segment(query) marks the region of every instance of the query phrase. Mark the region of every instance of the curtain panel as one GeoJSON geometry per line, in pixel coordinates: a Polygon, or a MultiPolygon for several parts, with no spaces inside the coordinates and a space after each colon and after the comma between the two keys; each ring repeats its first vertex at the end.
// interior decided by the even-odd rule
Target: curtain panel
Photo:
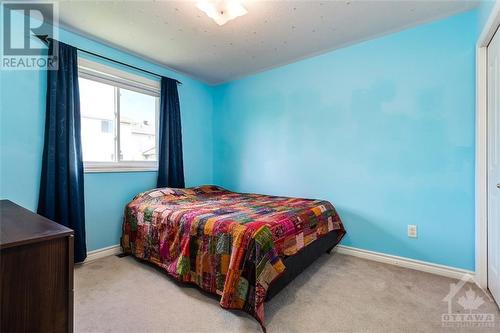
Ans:
{"type": "Polygon", "coordinates": [[[177,84],[177,80],[161,77],[161,84],[160,109],[159,132],[159,152],[158,157],[159,167],[158,172],[157,187],[166,187],[185,188],[183,165],[182,137],[181,128],[181,121],[179,99],[177,84]]]}
{"type": "Polygon", "coordinates": [[[74,230],[74,262],[82,262],[86,257],[84,201],[83,166],[80,127],[80,107],[78,77],[77,52],[76,48],[54,40],[49,40],[49,54],[58,54],[58,68],[47,71],[46,119],[41,178],[38,207],[39,214],[74,230]]]}

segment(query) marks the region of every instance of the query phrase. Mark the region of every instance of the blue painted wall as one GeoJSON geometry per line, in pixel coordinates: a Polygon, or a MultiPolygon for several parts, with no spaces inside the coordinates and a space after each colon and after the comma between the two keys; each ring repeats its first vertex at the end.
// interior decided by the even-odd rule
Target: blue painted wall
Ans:
{"type": "MultiPolygon", "coordinates": [[[[343,243],[347,245],[467,269],[474,269],[474,137],[475,43],[483,15],[474,11],[366,42],[215,87],[211,87],[177,73],[67,31],[60,31],[60,39],[64,42],[178,79],[184,82],[180,89],[186,179],[188,186],[216,183],[234,190],[294,196],[322,198],[332,201],[338,209],[349,232],[343,243]],[[407,224],[418,224],[419,238],[406,238],[407,224]]],[[[43,140],[46,72],[40,71],[2,71],[0,81],[0,198],[8,198],[32,210],[36,210],[43,140]]],[[[153,187],[157,177],[155,172],[85,174],[87,237],[89,251],[118,243],[123,207],[136,193],[153,187]]]]}
{"type": "MultiPolygon", "coordinates": [[[[43,144],[45,113],[46,71],[2,71],[0,81],[1,114],[0,119],[0,198],[9,199],[35,212],[37,206],[43,144]]],[[[179,87],[183,133],[184,156],[186,183],[190,186],[212,183],[212,115],[213,111],[212,94],[212,87],[185,76],[75,34],[60,29],[59,39],[69,44],[182,81],[183,85],[179,87]]],[[[137,193],[154,187],[156,183],[156,172],[138,172],[136,173],[99,173],[85,174],[84,182],[85,190],[85,202],[88,251],[118,244],[124,207],[137,193]]]]}
{"type": "Polygon", "coordinates": [[[477,10],[359,44],[255,75],[217,87],[215,92],[214,145],[214,182],[232,190],[328,199],[337,207],[348,231],[343,244],[350,246],[467,269],[474,270],[474,193],[475,45],[477,37],[477,10]],[[419,238],[411,239],[406,236],[408,224],[417,224],[419,238]]]}

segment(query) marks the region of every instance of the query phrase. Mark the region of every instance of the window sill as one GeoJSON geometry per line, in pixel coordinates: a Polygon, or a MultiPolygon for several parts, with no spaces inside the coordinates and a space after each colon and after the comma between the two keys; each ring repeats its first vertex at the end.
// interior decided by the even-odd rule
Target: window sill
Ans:
{"type": "Polygon", "coordinates": [[[137,172],[158,172],[158,165],[149,165],[151,166],[145,165],[84,165],[84,173],[114,173],[137,172]]]}

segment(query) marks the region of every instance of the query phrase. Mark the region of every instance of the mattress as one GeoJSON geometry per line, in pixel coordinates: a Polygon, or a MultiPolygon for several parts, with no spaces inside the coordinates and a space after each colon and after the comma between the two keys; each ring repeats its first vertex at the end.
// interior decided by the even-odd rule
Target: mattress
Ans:
{"type": "Polygon", "coordinates": [[[346,231],[333,205],[327,201],[232,192],[217,186],[201,186],[187,189],[161,188],[139,194],[126,206],[123,226],[122,245],[124,252],[129,253],[140,259],[148,261],[161,268],[177,280],[195,284],[205,291],[220,295],[220,305],[225,308],[243,310],[255,317],[264,328],[264,302],[269,285],[286,270],[283,259],[292,256],[316,240],[334,231],[341,238],[346,231]]]}

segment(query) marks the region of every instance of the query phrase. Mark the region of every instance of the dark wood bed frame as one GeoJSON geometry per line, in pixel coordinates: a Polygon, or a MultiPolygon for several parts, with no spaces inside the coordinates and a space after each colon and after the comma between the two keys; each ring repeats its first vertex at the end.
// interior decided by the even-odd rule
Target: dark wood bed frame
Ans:
{"type": "MultiPolygon", "coordinates": [[[[312,242],[312,243],[306,246],[295,255],[283,258],[283,262],[286,267],[286,271],[269,286],[265,302],[269,301],[275,296],[317,259],[322,255],[326,253],[330,254],[334,247],[338,244],[345,234],[345,231],[341,230],[334,230],[312,242]]],[[[175,279],[168,274],[164,274],[180,287],[185,287],[196,288],[208,296],[216,299],[220,299],[220,296],[206,292],[193,283],[184,283],[175,279]]],[[[149,262],[134,257],[135,259],[147,264],[163,273],[165,272],[159,267],[149,262]]],[[[117,257],[125,257],[130,255],[128,254],[122,253],[117,255],[117,257]]]]}
{"type": "Polygon", "coordinates": [[[301,273],[317,259],[323,254],[327,253],[330,254],[333,249],[340,241],[346,232],[334,230],[311,243],[295,255],[284,258],[283,262],[286,268],[285,272],[270,285],[266,297],[266,301],[270,300],[289,284],[296,277],[301,273]]]}

